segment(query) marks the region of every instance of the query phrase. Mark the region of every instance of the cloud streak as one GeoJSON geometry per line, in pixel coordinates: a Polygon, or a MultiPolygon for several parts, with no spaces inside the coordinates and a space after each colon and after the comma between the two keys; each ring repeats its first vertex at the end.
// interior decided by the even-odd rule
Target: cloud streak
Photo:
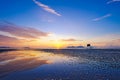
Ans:
{"type": "Polygon", "coordinates": [[[23,43],[23,40],[18,39],[14,37],[4,36],[5,35],[0,35],[0,46],[8,46],[17,45],[23,43]]]}
{"type": "Polygon", "coordinates": [[[106,14],[106,15],[93,19],[93,21],[100,21],[101,20],[109,17],[113,15],[111,14],[106,14]]]}
{"type": "Polygon", "coordinates": [[[117,47],[115,48],[119,47],[120,49],[120,33],[115,33],[117,34],[110,34],[96,37],[96,38],[91,39],[88,41],[86,41],[97,47],[98,48],[108,48],[112,47],[110,48],[114,47],[112,48],[117,47]]]}
{"type": "Polygon", "coordinates": [[[57,13],[55,10],[44,4],[43,4],[40,2],[36,0],[34,0],[32,1],[44,10],[50,13],[54,14],[58,16],[61,16],[61,14],[57,13]]]}
{"type": "Polygon", "coordinates": [[[120,2],[120,0],[110,0],[112,1],[108,1],[107,4],[109,4],[115,2],[120,2]]]}
{"type": "Polygon", "coordinates": [[[6,42],[4,41],[8,42],[15,41],[15,42],[19,40],[18,39],[13,37],[3,36],[5,35],[0,35],[0,44],[2,42],[6,42]]]}
{"type": "Polygon", "coordinates": [[[0,31],[4,32],[8,32],[7,33],[17,37],[23,38],[27,38],[25,39],[30,38],[36,38],[45,37],[49,35],[49,33],[43,32],[33,28],[25,27],[15,25],[11,23],[3,22],[1,23],[0,24],[0,31]]]}
{"type": "Polygon", "coordinates": [[[78,41],[78,40],[71,38],[69,39],[62,39],[59,41],[69,42],[78,41]]]}
{"type": "Polygon", "coordinates": [[[18,47],[29,46],[34,47],[38,46],[42,44],[43,43],[39,41],[42,41],[42,37],[48,37],[50,33],[45,32],[32,28],[20,26],[13,24],[9,22],[3,21],[4,22],[0,21],[0,46],[7,46],[18,47]]]}

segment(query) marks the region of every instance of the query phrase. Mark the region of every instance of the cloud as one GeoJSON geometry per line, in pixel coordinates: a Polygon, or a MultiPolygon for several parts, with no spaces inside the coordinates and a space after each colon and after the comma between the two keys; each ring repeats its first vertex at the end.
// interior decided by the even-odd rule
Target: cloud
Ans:
{"type": "Polygon", "coordinates": [[[120,2],[120,0],[110,0],[112,1],[108,1],[107,4],[109,4],[115,2],[120,2]]]}
{"type": "Polygon", "coordinates": [[[108,41],[106,41],[96,42],[91,43],[98,48],[120,48],[120,39],[114,39],[116,40],[108,41]]]}
{"type": "Polygon", "coordinates": [[[62,39],[59,41],[64,41],[67,42],[65,41],[69,42],[78,41],[78,40],[71,38],[69,39],[62,39]]]}
{"type": "Polygon", "coordinates": [[[109,47],[113,48],[111,47],[115,48],[120,47],[120,33],[115,33],[117,34],[109,34],[101,36],[99,36],[95,38],[91,39],[88,41],[86,41],[92,44],[92,45],[97,47],[98,48],[111,48],[109,47]]]}
{"type": "Polygon", "coordinates": [[[32,47],[36,47],[36,46],[38,47],[42,44],[44,44],[44,40],[42,43],[41,41],[45,39],[41,38],[43,37],[45,38],[49,37],[50,33],[45,32],[32,28],[19,26],[11,23],[9,22],[3,21],[5,22],[0,21],[0,46],[4,46],[19,47],[28,46],[32,47]]]}
{"type": "Polygon", "coordinates": [[[44,4],[41,4],[43,3],[36,1],[38,0],[33,0],[33,2],[39,6],[44,10],[50,13],[54,14],[58,16],[61,16],[61,14],[57,13],[55,10],[44,4]]]}
{"type": "Polygon", "coordinates": [[[119,42],[120,42],[120,39],[115,40],[119,42]]]}
{"type": "Polygon", "coordinates": [[[93,21],[100,21],[101,20],[109,17],[113,15],[111,14],[106,14],[106,15],[93,19],[93,21]]]}
{"type": "Polygon", "coordinates": [[[3,36],[5,35],[0,35],[0,42],[9,42],[14,41],[18,41],[18,39],[13,37],[3,36]]]}
{"type": "Polygon", "coordinates": [[[22,40],[18,39],[14,37],[4,36],[5,35],[0,35],[0,46],[8,46],[17,45],[22,43],[22,40]]]}
{"type": "Polygon", "coordinates": [[[49,33],[43,32],[33,28],[25,27],[18,26],[11,23],[6,22],[2,22],[1,24],[0,22],[0,31],[4,32],[8,32],[7,33],[12,35],[13,36],[20,38],[27,38],[25,39],[30,38],[36,38],[45,37],[49,35],[49,33]]]}

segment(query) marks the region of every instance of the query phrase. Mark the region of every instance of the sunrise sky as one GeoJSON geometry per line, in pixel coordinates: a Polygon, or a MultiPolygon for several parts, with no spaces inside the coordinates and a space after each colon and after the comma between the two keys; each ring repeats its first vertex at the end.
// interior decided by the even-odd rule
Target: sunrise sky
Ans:
{"type": "Polygon", "coordinates": [[[21,47],[25,47],[46,48],[64,48],[68,46],[85,46],[89,43],[99,48],[120,48],[120,0],[0,0],[0,46],[21,47]]]}

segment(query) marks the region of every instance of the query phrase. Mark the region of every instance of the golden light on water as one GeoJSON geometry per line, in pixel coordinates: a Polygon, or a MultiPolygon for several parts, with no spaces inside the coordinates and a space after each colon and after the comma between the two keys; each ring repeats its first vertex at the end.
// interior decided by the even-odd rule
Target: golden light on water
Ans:
{"type": "Polygon", "coordinates": [[[28,50],[23,50],[19,51],[12,51],[4,52],[0,54],[0,72],[3,74],[0,74],[0,76],[3,76],[8,74],[12,72],[24,70],[33,69],[39,67],[41,67],[41,65],[52,65],[58,63],[67,63],[72,62],[72,63],[77,61],[79,60],[80,62],[84,62],[84,59],[82,58],[72,57],[71,55],[59,53],[56,54],[56,53],[42,51],[28,50]]]}
{"type": "Polygon", "coordinates": [[[0,75],[4,75],[7,74],[11,72],[23,70],[35,68],[45,64],[52,64],[58,62],[69,61],[69,58],[66,56],[62,54],[55,54],[46,52],[38,51],[13,51],[9,52],[4,52],[4,54],[0,54],[0,69],[2,72],[0,73],[4,73],[0,75]]]}
{"type": "Polygon", "coordinates": [[[24,63],[25,60],[26,64],[27,67],[28,65],[27,64],[31,64],[36,65],[36,63],[38,63],[42,64],[40,63],[45,64],[49,64],[62,61],[68,61],[69,58],[66,56],[62,54],[57,54],[45,52],[39,51],[12,51],[14,52],[10,51],[12,52],[7,52],[3,54],[0,54],[0,67],[3,66],[8,65],[6,66],[16,63],[16,65],[19,64],[23,64],[24,66],[26,65],[22,63],[24,63]],[[44,60],[44,63],[43,62],[44,60]]]}

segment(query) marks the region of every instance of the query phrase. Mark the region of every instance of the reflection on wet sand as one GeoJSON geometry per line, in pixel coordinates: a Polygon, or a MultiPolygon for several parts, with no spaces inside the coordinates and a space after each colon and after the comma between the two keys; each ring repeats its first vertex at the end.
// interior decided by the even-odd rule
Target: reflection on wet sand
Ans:
{"type": "Polygon", "coordinates": [[[68,61],[69,57],[68,59],[66,56],[59,54],[59,55],[51,53],[47,53],[39,51],[14,51],[10,52],[5,52],[0,54],[0,76],[3,76],[10,73],[11,72],[23,70],[35,68],[41,65],[45,64],[49,64],[62,61],[68,61]]]}
{"type": "Polygon", "coordinates": [[[120,50],[88,50],[90,49],[84,50],[85,49],[81,50],[68,50],[64,49],[62,50],[46,49],[44,50],[25,50],[2,52],[0,52],[0,80],[99,80],[119,80],[120,78],[120,50]]]}

